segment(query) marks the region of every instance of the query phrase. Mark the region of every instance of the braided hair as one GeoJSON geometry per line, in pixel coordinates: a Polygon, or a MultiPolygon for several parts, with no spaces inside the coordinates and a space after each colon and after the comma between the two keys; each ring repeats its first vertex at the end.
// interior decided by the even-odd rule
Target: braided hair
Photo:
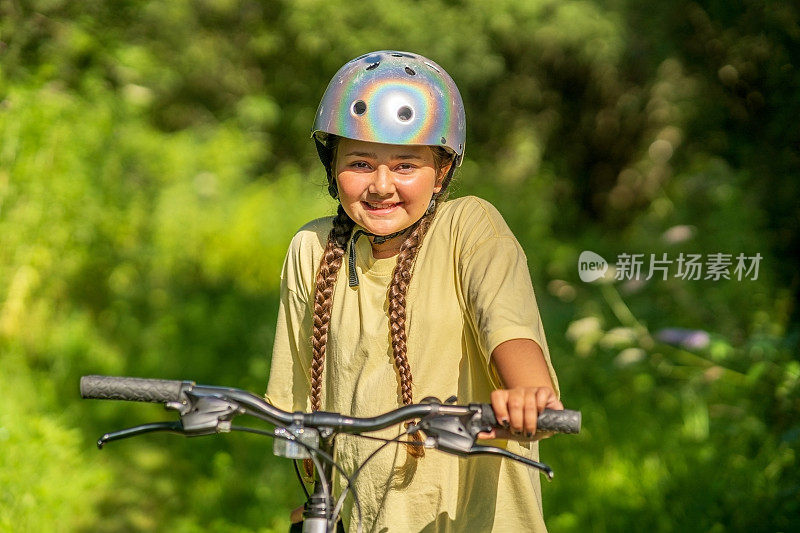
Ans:
{"type": "MultiPolygon", "coordinates": [[[[399,380],[402,404],[407,405],[413,403],[412,383],[413,379],[407,356],[406,315],[406,297],[412,274],[414,261],[426,234],[434,218],[438,205],[446,199],[446,191],[453,174],[454,164],[442,183],[442,189],[435,197],[434,207],[412,226],[412,230],[401,245],[389,290],[389,324],[393,357],[399,380]]],[[[316,286],[313,301],[313,311],[311,381],[311,406],[313,411],[320,410],[324,364],[333,297],[333,291],[349,237],[355,224],[340,204],[329,235],[316,278],[316,286]]],[[[332,197],[337,198],[338,192],[333,174],[333,166],[339,141],[338,137],[330,135],[320,153],[325,155],[328,190],[332,197]]],[[[453,157],[442,147],[432,147],[437,172],[441,171],[453,157]]],[[[416,458],[424,456],[424,448],[418,444],[407,447],[409,455],[416,458]]],[[[421,444],[421,435],[417,431],[411,435],[411,440],[421,444]]],[[[306,470],[310,473],[310,461],[306,460],[306,470]]]]}
{"type": "Polygon", "coordinates": [[[340,204],[337,211],[320,264],[316,279],[316,286],[313,302],[313,326],[311,339],[313,354],[311,369],[311,406],[313,411],[319,410],[321,406],[322,377],[326,350],[328,328],[330,321],[334,287],[344,254],[347,241],[354,226],[353,222],[340,204]]]}

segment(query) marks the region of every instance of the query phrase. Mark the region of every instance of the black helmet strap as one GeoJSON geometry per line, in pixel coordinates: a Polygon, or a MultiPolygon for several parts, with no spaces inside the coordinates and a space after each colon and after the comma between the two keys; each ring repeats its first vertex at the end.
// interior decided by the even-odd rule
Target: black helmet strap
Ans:
{"type": "Polygon", "coordinates": [[[355,231],[350,241],[350,252],[348,261],[349,273],[349,278],[348,283],[350,287],[355,287],[359,285],[359,282],[355,266],[356,264],[356,241],[362,236],[374,237],[373,242],[376,244],[381,244],[405,233],[410,228],[404,228],[403,230],[387,235],[377,235],[360,229],[355,231]]]}

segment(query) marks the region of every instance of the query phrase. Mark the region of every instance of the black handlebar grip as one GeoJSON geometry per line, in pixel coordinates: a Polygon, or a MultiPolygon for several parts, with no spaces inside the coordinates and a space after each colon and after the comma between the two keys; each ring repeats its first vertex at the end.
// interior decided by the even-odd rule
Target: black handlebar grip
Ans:
{"type": "MultiPolygon", "coordinates": [[[[575,434],[579,433],[581,426],[581,412],[573,410],[556,410],[546,409],[537,417],[537,431],[543,431],[570,434],[575,434]]],[[[481,422],[489,426],[497,428],[503,428],[498,423],[491,405],[486,403],[482,411],[481,422]]]]}
{"type": "Polygon", "coordinates": [[[159,403],[174,402],[179,402],[183,400],[182,395],[183,391],[194,386],[194,382],[186,381],[105,376],[90,375],[81,377],[80,386],[81,397],[87,399],[111,399],[159,403]]]}
{"type": "Polygon", "coordinates": [[[560,433],[565,434],[576,434],[580,432],[581,424],[581,412],[574,410],[554,410],[546,409],[537,417],[537,431],[543,431],[560,433]]]}

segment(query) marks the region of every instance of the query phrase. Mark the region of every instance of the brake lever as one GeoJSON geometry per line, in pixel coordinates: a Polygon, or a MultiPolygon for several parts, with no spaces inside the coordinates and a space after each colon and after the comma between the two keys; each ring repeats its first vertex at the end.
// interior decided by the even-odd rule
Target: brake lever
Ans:
{"type": "Polygon", "coordinates": [[[190,437],[229,432],[231,428],[231,421],[235,416],[247,412],[238,403],[212,395],[202,395],[186,392],[188,403],[173,406],[166,407],[180,411],[180,421],[146,424],[105,434],[97,442],[97,446],[101,449],[108,442],[119,440],[146,433],[164,431],[180,434],[190,437]]]}
{"type": "Polygon", "coordinates": [[[185,434],[183,426],[179,420],[172,422],[166,422],[146,424],[109,433],[104,434],[97,442],[97,446],[100,450],[108,442],[119,440],[151,432],[164,431],[180,434],[185,434]]]}
{"type": "Polygon", "coordinates": [[[547,464],[533,460],[498,447],[481,445],[474,445],[465,455],[496,455],[510,459],[538,469],[544,473],[550,481],[553,479],[554,474],[552,470],[547,464]]]}

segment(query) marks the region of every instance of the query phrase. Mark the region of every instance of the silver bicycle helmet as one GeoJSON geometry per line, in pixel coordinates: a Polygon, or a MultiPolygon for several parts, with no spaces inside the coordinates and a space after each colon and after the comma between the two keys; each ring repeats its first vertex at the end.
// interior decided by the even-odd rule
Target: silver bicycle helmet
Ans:
{"type": "Polygon", "coordinates": [[[385,50],[365,54],[346,63],[332,78],[318,107],[312,131],[323,164],[329,165],[326,143],[328,134],[364,141],[393,144],[442,146],[455,155],[455,167],[461,164],[465,148],[466,122],[463,101],[455,83],[442,67],[421,55],[400,51],[385,50]]]}

